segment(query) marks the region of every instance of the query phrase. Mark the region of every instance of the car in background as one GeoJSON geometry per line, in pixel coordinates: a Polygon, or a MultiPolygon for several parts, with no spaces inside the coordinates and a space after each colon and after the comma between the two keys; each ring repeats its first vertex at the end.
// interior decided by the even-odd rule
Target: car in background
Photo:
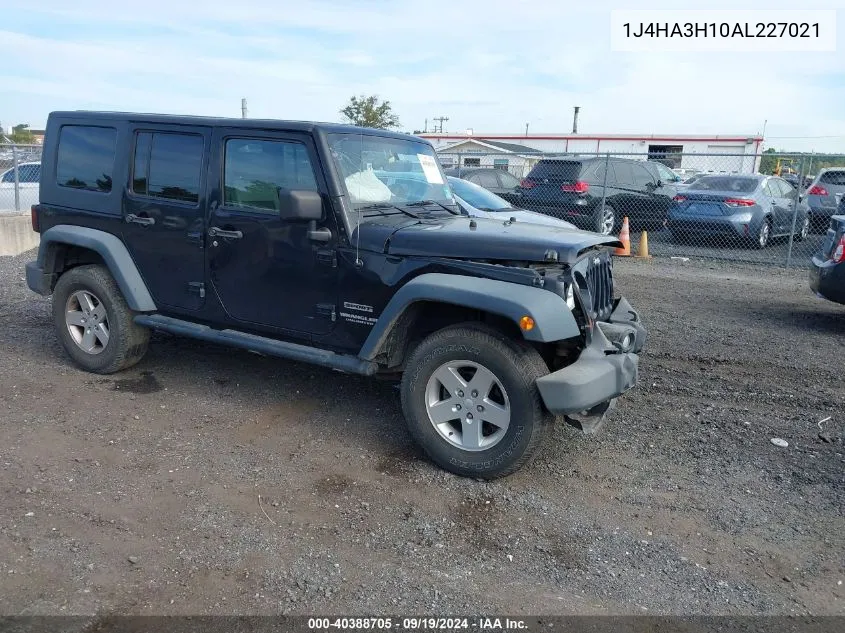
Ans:
{"type": "Polygon", "coordinates": [[[681,181],[681,182],[674,185],[676,189],[688,188],[701,178],[708,174],[698,173],[699,174],[692,175],[681,181]]]}
{"type": "Polygon", "coordinates": [[[472,217],[480,217],[496,219],[507,221],[513,218],[518,222],[523,222],[561,228],[577,230],[575,226],[568,222],[542,214],[514,207],[511,203],[482,187],[471,182],[451,176],[446,177],[462,214],[472,217]]]}
{"type": "Polygon", "coordinates": [[[837,209],[845,194],[845,168],[827,168],[820,170],[816,177],[811,183],[805,194],[805,199],[809,207],[811,223],[811,229],[822,232],[826,230],[833,215],[837,213],[837,209]]]}
{"type": "Polygon", "coordinates": [[[663,184],[667,184],[676,185],[684,180],[682,177],[672,169],[657,160],[649,161],[649,162],[654,165],[660,179],[663,184]]]}
{"type": "MultiPolygon", "coordinates": [[[[27,162],[18,164],[19,211],[27,211],[34,205],[39,204],[39,183],[41,171],[41,162],[27,162]]],[[[15,168],[11,167],[0,174],[0,209],[15,209],[15,168]]]]}
{"type": "Polygon", "coordinates": [[[795,229],[795,239],[799,241],[805,239],[809,231],[809,218],[807,204],[799,200],[798,191],[782,178],[773,176],[751,175],[712,175],[703,177],[676,195],[667,223],[676,241],[686,241],[693,236],[705,237],[738,238],[757,248],[765,248],[772,238],[788,235],[795,229]]]}
{"type": "Polygon", "coordinates": [[[574,158],[562,159],[541,159],[520,184],[521,195],[517,203],[524,208],[569,221],[582,228],[605,235],[616,234],[625,216],[635,227],[662,226],[668,214],[676,190],[672,185],[663,182],[655,162],[629,159],[600,157],[574,158]]]}
{"type": "Polygon", "coordinates": [[[845,214],[838,214],[831,217],[828,229],[820,251],[812,258],[810,268],[810,287],[818,295],[835,303],[845,304],[845,214]]]}
{"type": "Polygon", "coordinates": [[[504,169],[492,168],[457,167],[444,170],[445,175],[462,179],[484,188],[512,203],[516,203],[519,196],[519,188],[520,180],[504,169]]]}

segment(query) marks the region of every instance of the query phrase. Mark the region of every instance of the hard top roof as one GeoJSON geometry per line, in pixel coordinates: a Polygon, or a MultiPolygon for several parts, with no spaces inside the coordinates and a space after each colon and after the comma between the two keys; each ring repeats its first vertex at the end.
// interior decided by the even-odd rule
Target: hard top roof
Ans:
{"type": "Polygon", "coordinates": [[[333,133],[357,133],[417,141],[429,144],[427,140],[407,134],[385,130],[359,127],[347,124],[267,119],[252,119],[145,113],[88,111],[81,110],[77,111],[56,111],[51,113],[50,117],[78,119],[96,121],[127,121],[177,125],[195,125],[217,127],[228,127],[300,132],[309,133],[317,131],[328,134],[333,133]]]}

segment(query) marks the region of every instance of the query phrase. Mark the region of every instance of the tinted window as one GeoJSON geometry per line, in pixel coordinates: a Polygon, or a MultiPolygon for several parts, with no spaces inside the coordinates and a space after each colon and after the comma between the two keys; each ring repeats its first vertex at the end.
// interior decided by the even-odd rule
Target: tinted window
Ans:
{"type": "Polygon", "coordinates": [[[845,186],[845,171],[831,171],[823,173],[820,177],[819,182],[825,184],[845,186]]]}
{"type": "Polygon", "coordinates": [[[635,182],[633,166],[630,162],[623,161],[613,162],[613,170],[615,173],[618,184],[633,186],[635,182]]]}
{"type": "Polygon", "coordinates": [[[485,188],[497,188],[499,185],[498,180],[495,173],[491,172],[477,172],[467,179],[485,188]]]}
{"type": "Polygon", "coordinates": [[[226,142],[224,174],[224,203],[229,206],[250,207],[276,212],[279,210],[277,189],[280,188],[318,191],[312,166],[305,146],[299,143],[278,141],[249,139],[231,139],[226,142]]]}
{"type": "Polygon", "coordinates": [[[642,165],[633,165],[632,167],[636,186],[642,188],[651,184],[655,184],[655,179],[651,172],[647,168],[642,165]]]}
{"type": "Polygon", "coordinates": [[[456,178],[449,177],[448,182],[455,194],[469,204],[478,209],[487,211],[504,210],[512,208],[508,202],[485,189],[468,181],[456,178]]]}
{"type": "Polygon", "coordinates": [[[769,179],[764,186],[764,192],[767,196],[772,197],[780,197],[779,189],[774,186],[774,181],[769,179]]]}
{"type": "Polygon", "coordinates": [[[113,128],[86,126],[68,126],[61,127],[58,147],[57,166],[57,184],[64,186],[102,192],[111,192],[112,182],[117,131],[113,128]]]}
{"type": "Polygon", "coordinates": [[[660,180],[666,183],[676,182],[680,180],[679,176],[673,172],[663,164],[659,162],[654,162],[653,164],[657,171],[659,176],[660,180]]]}
{"type": "Polygon", "coordinates": [[[605,185],[605,173],[607,172],[606,180],[607,184],[611,185],[616,181],[616,177],[613,164],[612,162],[601,162],[596,166],[594,180],[596,184],[605,185]]]}
{"type": "Polygon", "coordinates": [[[577,181],[583,164],[579,161],[563,160],[541,160],[537,164],[531,171],[529,175],[529,179],[545,179],[561,181],[577,181]]]}
{"type": "Polygon", "coordinates": [[[501,186],[504,188],[516,188],[519,184],[520,181],[516,177],[509,173],[501,170],[498,174],[501,186]]]}
{"type": "Polygon", "coordinates": [[[775,182],[779,188],[781,197],[788,197],[792,196],[796,189],[789,183],[783,180],[775,180],[775,182]]]}
{"type": "Polygon", "coordinates": [[[137,137],[133,175],[133,191],[142,195],[194,203],[198,202],[203,153],[203,139],[200,135],[186,134],[154,133],[139,133],[137,137]]]}
{"type": "MultiPolygon", "coordinates": [[[[26,164],[18,166],[18,183],[35,183],[39,182],[40,176],[40,165],[26,164]]],[[[15,181],[14,167],[3,175],[3,183],[14,183],[15,181]]]]}
{"type": "Polygon", "coordinates": [[[30,165],[29,169],[25,182],[32,183],[38,183],[40,180],[41,165],[40,164],[36,165],[30,165]]]}
{"type": "MultiPolygon", "coordinates": [[[[706,176],[699,179],[691,188],[696,190],[729,191],[741,193],[751,193],[755,191],[759,183],[758,179],[743,177],[717,176],[706,176]]],[[[776,195],[780,195],[779,190],[772,188],[776,195]]]]}

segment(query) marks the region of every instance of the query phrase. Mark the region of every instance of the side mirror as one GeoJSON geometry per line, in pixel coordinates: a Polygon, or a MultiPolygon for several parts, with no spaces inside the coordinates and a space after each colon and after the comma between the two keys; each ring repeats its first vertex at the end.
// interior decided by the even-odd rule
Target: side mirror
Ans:
{"type": "Polygon", "coordinates": [[[295,190],[278,187],[279,215],[282,220],[303,221],[318,221],[322,219],[323,215],[323,210],[322,199],[318,192],[309,190],[295,190]]]}

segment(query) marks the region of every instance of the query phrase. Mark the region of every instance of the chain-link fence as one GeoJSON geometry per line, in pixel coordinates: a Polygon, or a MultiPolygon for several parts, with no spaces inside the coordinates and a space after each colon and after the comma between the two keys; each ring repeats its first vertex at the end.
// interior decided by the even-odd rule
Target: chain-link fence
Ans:
{"type": "Polygon", "coordinates": [[[441,153],[439,158],[449,174],[477,183],[515,206],[565,220],[580,228],[619,236],[625,217],[629,220],[632,254],[638,254],[646,231],[649,254],[655,256],[712,258],[788,266],[805,266],[822,242],[832,214],[845,212],[845,155],[785,154],[766,152],[762,154],[727,153],[711,154],[678,153],[665,155],[618,153],[595,154],[535,153],[513,154],[441,153]]]}
{"type": "Polygon", "coordinates": [[[38,145],[20,145],[0,144],[0,214],[13,214],[28,211],[32,205],[38,203],[41,159],[42,146],[38,145]]]}

